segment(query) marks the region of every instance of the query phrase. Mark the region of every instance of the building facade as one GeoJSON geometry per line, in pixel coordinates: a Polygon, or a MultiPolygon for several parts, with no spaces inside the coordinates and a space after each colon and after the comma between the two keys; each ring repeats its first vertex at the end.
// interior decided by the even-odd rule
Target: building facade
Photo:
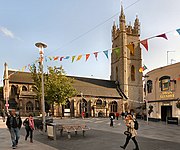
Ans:
{"type": "Polygon", "coordinates": [[[169,65],[164,67],[158,68],[151,71],[146,74],[148,76],[146,84],[146,88],[145,92],[146,98],[148,101],[150,118],[154,118],[159,120],[166,121],[166,117],[179,117],[180,120],[180,110],[176,105],[177,103],[180,99],[180,63],[176,63],[176,64],[169,65]]]}
{"type": "Polygon", "coordinates": [[[141,101],[142,103],[143,99],[143,90],[142,73],[139,72],[139,69],[142,65],[142,61],[141,50],[139,40],[140,42],[140,23],[138,17],[136,17],[134,24],[134,26],[128,25],[126,25],[126,21],[122,5],[121,7],[121,13],[119,19],[119,28],[114,24],[112,28],[112,48],[120,48],[120,50],[118,54],[116,50],[112,50],[111,59],[111,80],[114,80],[119,82],[121,88],[125,94],[128,98],[128,103],[129,101],[130,108],[134,108],[138,106],[141,101]],[[130,51],[127,47],[128,43],[129,45],[131,43],[135,44],[134,45],[134,51],[130,51]]]}
{"type": "MultiPolygon", "coordinates": [[[[87,117],[104,117],[108,116],[110,112],[119,112],[119,113],[123,111],[123,102],[126,98],[125,94],[119,89],[119,85],[114,81],[88,78],[78,77],[72,76],[74,77],[68,77],[75,79],[72,85],[76,90],[78,94],[74,97],[71,98],[66,101],[66,105],[61,106],[56,104],[52,106],[45,104],[46,108],[46,112],[52,112],[55,116],[74,117],[80,117],[83,111],[87,117]]],[[[14,108],[18,109],[21,115],[28,115],[31,113],[38,116],[41,112],[41,105],[40,101],[36,98],[36,94],[33,90],[34,81],[33,81],[31,73],[27,72],[23,72],[15,71],[8,70],[7,64],[5,63],[4,79],[8,79],[4,84],[4,91],[8,92],[8,97],[9,109],[14,108]]],[[[3,99],[6,99],[5,94],[3,99]]]]}

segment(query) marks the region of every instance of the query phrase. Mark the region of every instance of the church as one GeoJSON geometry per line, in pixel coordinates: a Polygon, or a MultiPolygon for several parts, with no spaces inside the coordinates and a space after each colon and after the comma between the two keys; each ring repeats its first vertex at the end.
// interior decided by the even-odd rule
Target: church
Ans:
{"type": "MultiPolygon", "coordinates": [[[[46,103],[46,111],[51,111],[55,117],[61,115],[65,117],[80,117],[82,112],[85,112],[86,117],[107,117],[111,113],[121,113],[133,109],[135,110],[143,100],[143,92],[142,73],[139,72],[139,69],[142,65],[141,52],[140,43],[136,44],[133,53],[125,46],[128,44],[135,41],[139,41],[140,33],[140,23],[138,18],[135,19],[134,26],[126,25],[125,15],[124,14],[123,7],[121,7],[121,11],[119,19],[119,27],[114,24],[112,28],[112,48],[120,48],[120,53],[117,54],[115,51],[112,51],[111,58],[111,75],[110,80],[97,79],[80,77],[72,76],[67,77],[75,79],[72,85],[78,93],[76,96],[71,98],[67,100],[66,104],[59,109],[59,106],[55,105],[53,111],[50,106],[46,103]]],[[[5,62],[4,79],[4,99],[8,97],[9,108],[17,108],[21,115],[28,115],[29,113],[33,113],[36,115],[40,114],[40,102],[36,99],[36,95],[32,87],[34,83],[30,72],[22,72],[18,71],[16,72],[8,69],[8,66],[5,62]]]]}

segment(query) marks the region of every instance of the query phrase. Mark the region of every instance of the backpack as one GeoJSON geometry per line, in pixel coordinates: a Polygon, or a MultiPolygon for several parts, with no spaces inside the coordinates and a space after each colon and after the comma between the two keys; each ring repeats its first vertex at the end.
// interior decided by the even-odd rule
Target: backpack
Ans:
{"type": "Polygon", "coordinates": [[[137,130],[138,130],[139,126],[138,121],[136,120],[134,120],[134,129],[137,130]]]}

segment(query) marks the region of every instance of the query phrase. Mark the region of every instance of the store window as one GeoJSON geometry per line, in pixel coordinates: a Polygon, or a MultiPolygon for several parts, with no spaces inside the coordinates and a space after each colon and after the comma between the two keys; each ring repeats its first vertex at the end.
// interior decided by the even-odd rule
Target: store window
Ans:
{"type": "Polygon", "coordinates": [[[161,91],[169,91],[170,89],[170,76],[164,76],[159,79],[159,84],[161,91]]]}

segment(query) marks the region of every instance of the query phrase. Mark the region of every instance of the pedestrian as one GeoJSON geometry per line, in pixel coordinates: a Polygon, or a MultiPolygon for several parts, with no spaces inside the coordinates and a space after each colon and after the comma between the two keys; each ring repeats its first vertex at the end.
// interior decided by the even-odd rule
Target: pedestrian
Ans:
{"type": "Polygon", "coordinates": [[[85,116],[85,112],[83,110],[82,114],[82,118],[83,120],[85,116]]]}
{"type": "Polygon", "coordinates": [[[119,147],[123,148],[121,149],[126,149],[127,146],[130,140],[131,139],[132,139],[136,147],[134,147],[136,148],[132,150],[139,150],[139,147],[135,137],[136,137],[137,133],[135,129],[134,128],[134,121],[132,115],[128,114],[126,118],[125,117],[125,122],[127,127],[127,131],[124,132],[124,133],[127,137],[126,136],[126,141],[124,145],[119,147]]]}
{"type": "Polygon", "coordinates": [[[30,142],[33,143],[33,130],[35,129],[34,126],[34,120],[32,114],[30,114],[29,117],[24,120],[23,125],[25,126],[26,134],[25,139],[26,141],[30,134],[30,142]]]}
{"type": "Polygon", "coordinates": [[[11,136],[12,146],[13,149],[17,149],[16,148],[18,144],[18,141],[20,137],[20,134],[19,133],[22,123],[21,117],[18,115],[16,113],[15,109],[12,109],[9,116],[7,118],[6,124],[9,130],[11,136]]]}
{"type": "Polygon", "coordinates": [[[117,112],[116,112],[116,117],[117,121],[119,117],[119,113],[117,112]]]}
{"type": "Polygon", "coordinates": [[[113,127],[113,118],[114,120],[113,116],[110,116],[110,127],[113,127]]]}
{"type": "Polygon", "coordinates": [[[1,116],[4,123],[5,121],[5,113],[3,109],[1,112],[1,116]]]}

